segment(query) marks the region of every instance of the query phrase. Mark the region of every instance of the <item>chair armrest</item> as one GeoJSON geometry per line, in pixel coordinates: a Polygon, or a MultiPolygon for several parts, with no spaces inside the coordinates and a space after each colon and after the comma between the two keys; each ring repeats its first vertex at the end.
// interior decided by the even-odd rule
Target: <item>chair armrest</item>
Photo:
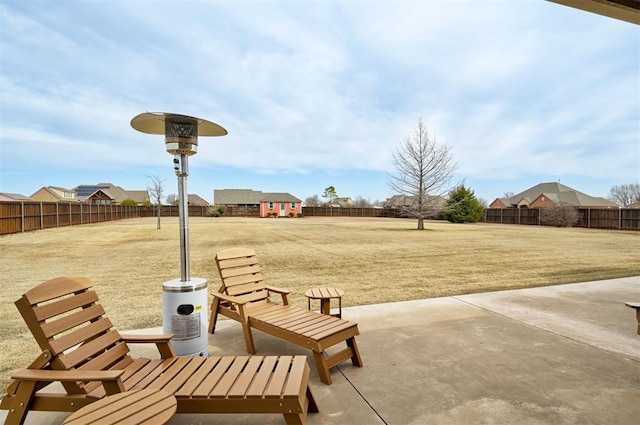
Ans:
{"type": "Polygon", "coordinates": [[[130,334],[120,334],[123,340],[128,343],[149,343],[168,342],[173,338],[174,334],[164,334],[152,335],[130,334]]]}
{"type": "Polygon", "coordinates": [[[107,395],[111,395],[124,392],[125,388],[121,378],[124,370],[85,371],[73,370],[69,371],[59,370],[51,370],[23,369],[13,374],[11,378],[17,381],[28,381],[44,383],[55,382],[97,381],[101,382],[107,395]]]}
{"type": "Polygon", "coordinates": [[[247,304],[247,301],[246,301],[234,296],[230,296],[216,291],[212,291],[212,296],[231,303],[241,305],[247,304]]]}
{"type": "Polygon", "coordinates": [[[282,299],[282,304],[286,305],[290,305],[289,296],[290,290],[274,287],[267,285],[266,284],[266,289],[270,292],[274,292],[281,295],[282,299]]]}
{"type": "Polygon", "coordinates": [[[154,335],[126,334],[121,334],[121,338],[127,343],[155,343],[162,359],[176,357],[176,353],[172,346],[171,340],[175,334],[158,334],[154,335]]]}
{"type": "Polygon", "coordinates": [[[270,291],[270,292],[274,292],[280,294],[290,294],[291,292],[291,290],[275,287],[268,285],[266,285],[266,289],[270,291]]]}
{"type": "Polygon", "coordinates": [[[87,381],[116,381],[124,372],[124,370],[100,370],[96,371],[64,370],[50,370],[24,369],[13,374],[10,378],[17,380],[29,381],[64,382],[87,381]]]}

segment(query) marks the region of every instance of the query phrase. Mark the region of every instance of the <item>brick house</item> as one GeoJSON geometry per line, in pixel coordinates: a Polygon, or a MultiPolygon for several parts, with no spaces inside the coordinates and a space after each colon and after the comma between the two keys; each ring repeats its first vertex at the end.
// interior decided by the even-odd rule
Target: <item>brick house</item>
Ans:
{"type": "Polygon", "coordinates": [[[273,216],[282,217],[296,216],[302,213],[302,201],[288,193],[264,193],[260,191],[245,189],[224,189],[220,190],[214,190],[214,205],[224,205],[232,207],[259,207],[259,217],[265,217],[273,216]]]}
{"type": "Polygon", "coordinates": [[[299,199],[287,193],[268,193],[260,201],[260,217],[266,217],[275,215],[278,217],[296,217],[297,215],[302,213],[302,201],[299,199]]]}
{"type": "Polygon", "coordinates": [[[541,183],[511,197],[496,198],[490,205],[489,208],[546,208],[561,204],[584,208],[619,208],[619,206],[613,202],[601,197],[594,197],[581,192],[557,182],[541,183]]]}

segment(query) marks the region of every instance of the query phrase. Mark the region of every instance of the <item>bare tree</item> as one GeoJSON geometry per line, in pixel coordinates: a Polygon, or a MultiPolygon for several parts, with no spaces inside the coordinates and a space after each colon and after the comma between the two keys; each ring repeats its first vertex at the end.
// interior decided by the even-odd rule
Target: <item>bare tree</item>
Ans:
{"type": "Polygon", "coordinates": [[[450,191],[453,174],[457,166],[447,145],[437,145],[435,138],[430,137],[421,118],[413,135],[407,136],[393,155],[393,159],[397,174],[389,175],[389,185],[394,193],[413,197],[413,203],[407,208],[408,215],[418,219],[418,230],[424,230],[424,218],[431,216],[442,204],[442,198],[450,191]]]}
{"type": "Polygon", "coordinates": [[[166,202],[167,204],[177,206],[179,202],[178,195],[174,193],[170,194],[166,197],[166,202]]]}
{"type": "Polygon", "coordinates": [[[307,197],[305,200],[305,206],[312,207],[316,207],[320,206],[321,203],[318,195],[317,194],[310,197],[307,197]]]}
{"type": "Polygon", "coordinates": [[[508,192],[504,192],[503,197],[506,198],[511,198],[515,195],[514,192],[510,191],[506,191],[508,192]]]}
{"type": "Polygon", "coordinates": [[[371,201],[360,196],[356,196],[355,201],[354,199],[353,204],[355,207],[366,208],[367,208],[372,206],[371,201]]]}
{"type": "Polygon", "coordinates": [[[635,183],[618,185],[614,186],[610,189],[609,198],[612,201],[624,207],[628,207],[633,204],[640,203],[640,184],[637,182],[635,183]]]}
{"type": "Polygon", "coordinates": [[[156,206],[157,216],[157,230],[161,229],[161,209],[163,193],[164,190],[163,185],[164,179],[160,179],[157,175],[145,176],[150,180],[150,184],[147,187],[148,192],[150,193],[150,197],[152,201],[156,206]]]}
{"type": "Polygon", "coordinates": [[[540,216],[540,222],[545,225],[560,227],[573,227],[579,220],[579,214],[577,208],[565,203],[560,203],[550,207],[541,208],[539,212],[540,216]]]}

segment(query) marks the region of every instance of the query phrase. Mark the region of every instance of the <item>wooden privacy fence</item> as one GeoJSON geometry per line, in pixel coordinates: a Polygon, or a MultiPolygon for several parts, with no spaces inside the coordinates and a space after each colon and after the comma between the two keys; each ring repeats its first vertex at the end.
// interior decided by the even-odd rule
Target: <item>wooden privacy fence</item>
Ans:
{"type": "MultiPolygon", "coordinates": [[[[118,205],[94,205],[74,203],[30,202],[0,202],[0,235],[74,225],[78,225],[138,217],[154,217],[157,213],[155,207],[124,206],[118,205]]],[[[602,209],[578,208],[578,221],[574,227],[601,229],[628,230],[640,231],[640,209],[602,209]]],[[[303,215],[308,216],[335,217],[373,217],[406,218],[406,214],[402,209],[386,208],[359,208],[302,207],[303,215]]],[[[541,225],[540,209],[510,208],[508,209],[486,209],[482,221],[487,223],[504,224],[541,225]]],[[[228,206],[224,217],[259,217],[259,206],[228,206]]],[[[189,217],[209,217],[215,207],[207,206],[189,206],[189,217]]],[[[177,217],[179,213],[177,206],[161,206],[161,217],[177,217]]]]}
{"type": "Polygon", "coordinates": [[[139,217],[139,207],[114,205],[94,205],[74,203],[32,202],[0,202],[0,234],[7,234],[39,230],[56,227],[94,223],[128,218],[139,217]]]}
{"type": "MultiPolygon", "coordinates": [[[[620,230],[640,230],[640,209],[609,209],[587,208],[577,208],[578,214],[578,222],[572,227],[620,230]]],[[[504,224],[541,225],[540,208],[513,208],[503,209],[491,208],[485,210],[483,221],[487,223],[504,224]]]]}
{"type": "Polygon", "coordinates": [[[341,217],[380,217],[401,218],[401,212],[399,209],[383,208],[359,207],[347,207],[349,208],[342,207],[338,208],[321,206],[322,207],[302,207],[302,212],[304,216],[341,217]]]}

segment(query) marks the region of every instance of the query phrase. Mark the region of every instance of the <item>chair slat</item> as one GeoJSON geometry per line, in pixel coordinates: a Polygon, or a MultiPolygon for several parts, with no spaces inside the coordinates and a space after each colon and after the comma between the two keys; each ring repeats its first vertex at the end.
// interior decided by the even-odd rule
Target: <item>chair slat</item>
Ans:
{"type": "Polygon", "coordinates": [[[262,398],[265,390],[268,384],[272,374],[277,361],[275,357],[270,356],[264,358],[260,368],[255,378],[246,393],[246,398],[262,398]]]}
{"type": "Polygon", "coordinates": [[[110,346],[113,346],[116,342],[120,341],[120,337],[118,333],[114,331],[109,331],[103,335],[82,345],[74,350],[71,351],[67,354],[60,354],[58,358],[63,363],[65,367],[69,369],[81,366],[85,362],[97,354],[103,351],[110,346]]]}
{"type": "Polygon", "coordinates": [[[227,286],[226,291],[227,295],[234,296],[260,291],[264,291],[266,286],[263,282],[251,282],[246,284],[233,286],[227,286]]]}
{"type": "Polygon", "coordinates": [[[41,325],[42,331],[46,337],[52,337],[82,324],[96,319],[105,314],[104,308],[99,303],[90,307],[53,321],[48,322],[41,325]]]}
{"type": "Polygon", "coordinates": [[[32,305],[36,304],[89,289],[92,285],[89,279],[85,277],[60,277],[43,282],[24,294],[23,297],[32,305]]]}
{"type": "Polygon", "coordinates": [[[177,397],[191,397],[197,389],[205,380],[209,375],[216,365],[220,360],[220,357],[213,356],[215,357],[208,357],[206,360],[194,375],[174,394],[177,397]]]}
{"type": "Polygon", "coordinates": [[[221,277],[225,279],[231,278],[239,275],[250,274],[256,274],[261,272],[260,266],[257,264],[252,264],[250,265],[246,265],[241,267],[229,268],[223,268],[221,272],[221,277]]]}
{"type": "Polygon", "coordinates": [[[233,362],[233,358],[229,357],[224,357],[220,359],[220,360],[202,383],[198,387],[193,393],[193,398],[204,397],[209,397],[211,391],[217,384],[226,372],[228,368],[233,362]]]}
{"type": "Polygon", "coordinates": [[[262,358],[257,356],[251,356],[246,366],[232,387],[228,394],[228,398],[244,398],[245,395],[250,385],[255,377],[255,375],[260,366],[262,362],[262,358]]]}
{"type": "Polygon", "coordinates": [[[263,279],[261,274],[244,274],[229,278],[224,280],[225,285],[227,288],[249,284],[261,284],[264,288],[266,285],[263,279]]]}
{"type": "Polygon", "coordinates": [[[115,346],[93,358],[80,367],[81,370],[103,370],[110,369],[123,360],[123,358],[127,357],[130,350],[127,344],[122,342],[117,342],[115,346]]]}
{"type": "Polygon", "coordinates": [[[275,370],[267,387],[264,393],[264,398],[274,397],[279,398],[283,392],[286,379],[291,364],[292,356],[281,356],[275,370]]]}
{"type": "Polygon", "coordinates": [[[67,334],[50,341],[51,350],[54,354],[58,354],[74,346],[101,335],[112,327],[112,324],[108,318],[102,318],[90,324],[79,328],[67,334]]]}
{"type": "Polygon", "coordinates": [[[87,290],[87,291],[73,296],[73,297],[64,298],[50,303],[33,307],[33,312],[38,321],[42,321],[47,320],[58,315],[63,314],[78,308],[86,306],[87,307],[98,301],[98,297],[95,291],[87,290]]]}

